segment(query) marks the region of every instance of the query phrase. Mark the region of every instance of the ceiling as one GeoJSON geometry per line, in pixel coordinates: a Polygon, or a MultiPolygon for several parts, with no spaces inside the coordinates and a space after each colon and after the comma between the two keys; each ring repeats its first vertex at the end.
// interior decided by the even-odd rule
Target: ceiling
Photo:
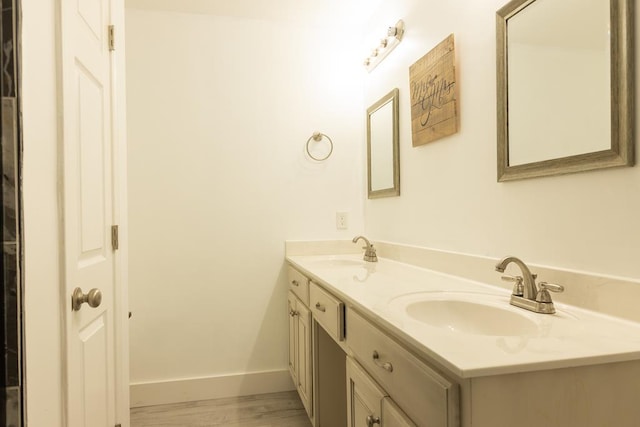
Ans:
{"type": "Polygon", "coordinates": [[[349,25],[353,27],[360,27],[365,24],[383,0],[125,0],[126,7],[136,9],[158,10],[226,16],[250,19],[257,19],[273,21],[293,22],[304,25],[323,26],[336,26],[349,25]]]}

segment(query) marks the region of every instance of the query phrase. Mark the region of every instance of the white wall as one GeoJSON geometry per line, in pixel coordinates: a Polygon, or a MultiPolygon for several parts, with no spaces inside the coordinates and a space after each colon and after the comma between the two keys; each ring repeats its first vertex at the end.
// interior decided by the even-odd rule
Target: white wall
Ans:
{"type": "Polygon", "coordinates": [[[362,70],[359,51],[355,57],[352,41],[334,28],[313,28],[273,22],[129,8],[126,14],[128,111],[130,235],[131,381],[137,383],[287,369],[286,277],[283,267],[284,239],[350,238],[363,230],[363,135],[362,70]],[[320,165],[305,158],[304,144],[315,130],[328,134],[336,145],[332,157],[320,165]],[[335,229],[335,211],[350,211],[350,230],[340,232],[335,229]]]}
{"type": "Polygon", "coordinates": [[[385,0],[370,24],[370,29],[382,28],[400,18],[405,20],[407,29],[404,41],[366,78],[365,105],[370,105],[394,87],[400,87],[401,197],[371,200],[365,203],[366,231],[370,238],[496,258],[509,254],[518,256],[531,263],[633,278],[640,278],[640,224],[640,167],[615,169],[505,183],[496,183],[496,111],[495,12],[506,2],[502,0],[481,1],[385,0]],[[452,32],[456,39],[458,102],[460,129],[456,135],[416,148],[411,147],[408,67],[452,32]]]}
{"type": "Polygon", "coordinates": [[[21,5],[22,11],[21,70],[23,146],[24,271],[24,277],[26,393],[27,422],[29,426],[62,427],[61,372],[61,316],[57,188],[57,112],[56,71],[56,15],[55,2],[44,2],[22,1],[21,5]]]}

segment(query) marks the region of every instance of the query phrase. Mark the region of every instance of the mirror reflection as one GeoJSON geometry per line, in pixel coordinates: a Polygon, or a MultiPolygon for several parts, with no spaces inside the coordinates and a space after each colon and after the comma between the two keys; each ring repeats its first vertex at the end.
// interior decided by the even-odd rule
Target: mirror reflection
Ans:
{"type": "Polygon", "coordinates": [[[630,0],[513,0],[497,12],[498,130],[498,180],[503,181],[633,164],[633,116],[632,23],[630,0]]]}
{"type": "Polygon", "coordinates": [[[398,119],[398,89],[396,88],[382,98],[367,110],[367,140],[368,162],[368,198],[395,196],[400,195],[399,180],[399,142],[398,119]]]}
{"type": "Polygon", "coordinates": [[[507,47],[508,51],[509,165],[518,165],[607,149],[610,145],[610,80],[609,19],[608,0],[536,0],[524,10],[509,19],[507,47]],[[567,31],[567,23],[571,23],[571,31],[567,31]]]}
{"type": "Polygon", "coordinates": [[[371,178],[371,190],[377,191],[393,187],[393,144],[389,143],[393,140],[393,106],[390,100],[377,110],[374,114],[370,115],[370,123],[371,167],[372,171],[371,178]]]}

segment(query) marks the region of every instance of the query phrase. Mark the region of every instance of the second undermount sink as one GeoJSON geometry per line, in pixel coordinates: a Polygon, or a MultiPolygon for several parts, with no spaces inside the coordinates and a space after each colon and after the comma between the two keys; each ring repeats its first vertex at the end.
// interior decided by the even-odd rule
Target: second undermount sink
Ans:
{"type": "Polygon", "coordinates": [[[496,295],[469,293],[443,292],[434,292],[409,295],[397,298],[391,303],[404,309],[409,317],[431,326],[444,329],[456,333],[491,336],[512,336],[535,335],[538,330],[538,324],[530,318],[530,314],[517,312],[519,309],[509,306],[508,299],[496,295]]]}

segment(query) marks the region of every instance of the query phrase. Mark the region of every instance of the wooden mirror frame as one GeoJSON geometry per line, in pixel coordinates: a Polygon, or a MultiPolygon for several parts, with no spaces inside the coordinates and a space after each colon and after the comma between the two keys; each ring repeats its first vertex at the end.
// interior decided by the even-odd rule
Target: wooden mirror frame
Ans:
{"type": "Polygon", "coordinates": [[[634,165],[634,120],[634,101],[635,95],[634,72],[634,0],[610,0],[611,105],[611,144],[609,149],[513,166],[509,166],[508,115],[507,20],[536,0],[513,0],[497,11],[496,25],[497,47],[497,178],[499,182],[544,176],[564,174],[611,167],[634,165]]]}

